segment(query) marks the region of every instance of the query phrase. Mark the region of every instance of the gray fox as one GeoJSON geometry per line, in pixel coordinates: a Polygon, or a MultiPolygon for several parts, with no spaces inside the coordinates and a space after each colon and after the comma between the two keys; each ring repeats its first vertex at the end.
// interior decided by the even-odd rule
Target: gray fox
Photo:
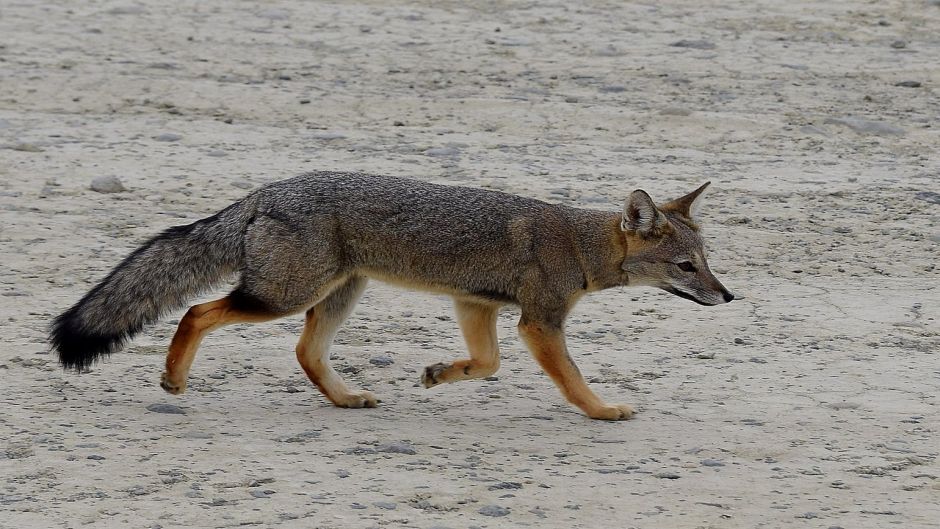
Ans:
{"type": "Polygon", "coordinates": [[[496,325],[498,308],[511,303],[522,310],[517,330],[540,365],[568,400],[594,419],[627,419],[635,413],[631,406],[606,404],[590,389],[567,351],[562,326],[571,307],[586,293],[617,286],[645,285],[659,288],[704,305],[717,305],[735,298],[710,272],[693,210],[708,183],[687,195],[657,207],[642,189],[631,193],[621,213],[579,209],[489,190],[438,185],[408,179],[352,173],[312,172],[264,186],[214,215],[188,225],[169,228],[135,250],[83,298],[53,321],[49,339],[64,367],[84,371],[100,357],[116,351],[143,328],[233,273],[241,274],[238,287],[222,299],[192,306],[181,320],[169,347],[161,385],[168,393],[182,394],[199,343],[208,332],[228,324],[266,321],[304,311],[307,317],[295,355],[309,378],[332,403],[345,408],[375,407],[378,401],[371,392],[350,389],[330,364],[329,349],[336,333],[365,288],[368,278],[453,296],[457,319],[467,344],[470,358],[426,366],[420,379],[425,387],[492,375],[500,367],[496,325]]]}

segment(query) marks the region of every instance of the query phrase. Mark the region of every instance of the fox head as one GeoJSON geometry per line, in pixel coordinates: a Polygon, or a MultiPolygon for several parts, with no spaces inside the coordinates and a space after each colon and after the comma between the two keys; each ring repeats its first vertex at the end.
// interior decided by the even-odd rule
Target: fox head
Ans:
{"type": "Polygon", "coordinates": [[[702,194],[710,183],[706,183],[694,191],[676,200],[657,206],[646,192],[641,190],[634,191],[626,201],[620,226],[627,238],[627,255],[622,264],[629,285],[653,286],[703,305],[716,305],[733,301],[734,295],[725,288],[712,273],[707,264],[704,244],[694,219],[702,194]]]}

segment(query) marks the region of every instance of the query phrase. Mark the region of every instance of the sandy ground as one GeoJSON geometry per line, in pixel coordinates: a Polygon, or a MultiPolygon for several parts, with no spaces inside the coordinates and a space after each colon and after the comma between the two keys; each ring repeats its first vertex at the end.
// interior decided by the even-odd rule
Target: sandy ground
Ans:
{"type": "Polygon", "coordinates": [[[935,527],[940,515],[940,339],[938,107],[940,8],[935,1],[825,1],[568,2],[158,2],[96,1],[47,3],[9,0],[0,3],[0,311],[4,339],[0,355],[0,526],[5,527],[518,527],[795,527],[818,528],[935,527]],[[609,401],[634,403],[642,412],[628,423],[592,422],[568,405],[527,354],[515,332],[516,310],[506,309],[499,320],[504,362],[497,378],[425,390],[416,385],[422,366],[464,355],[448,298],[373,285],[336,341],[335,362],[353,384],[374,390],[384,401],[377,410],[331,408],[302,374],[292,352],[302,319],[227,328],[206,339],[184,397],[168,396],[156,385],[178,312],[84,376],[62,372],[44,344],[45,327],[140,242],[160,229],[205,217],[263,183],[315,169],[362,170],[507,191],[571,205],[614,210],[638,186],[664,201],[711,179],[715,186],[703,213],[713,270],[744,300],[708,309],[651,289],[610,290],[583,300],[568,322],[569,345],[591,385],[609,401]],[[127,191],[101,194],[89,188],[98,177],[119,177],[127,191]]]}

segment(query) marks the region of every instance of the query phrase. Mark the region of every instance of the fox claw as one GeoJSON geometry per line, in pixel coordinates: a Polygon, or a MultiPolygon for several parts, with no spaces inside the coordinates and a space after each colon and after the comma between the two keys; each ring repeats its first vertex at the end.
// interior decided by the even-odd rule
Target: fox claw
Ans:
{"type": "Polygon", "coordinates": [[[422,373],[421,380],[422,385],[426,388],[430,388],[442,383],[444,382],[438,378],[450,367],[448,364],[440,363],[426,366],[422,373]]]}
{"type": "Polygon", "coordinates": [[[371,391],[361,391],[352,393],[351,393],[334,402],[336,406],[346,408],[375,408],[380,401],[371,391]]]}
{"type": "Polygon", "coordinates": [[[631,406],[624,404],[604,406],[598,410],[592,411],[589,415],[592,419],[607,420],[629,420],[635,413],[635,409],[631,406]]]}
{"type": "Polygon", "coordinates": [[[165,391],[171,394],[176,395],[182,394],[186,390],[186,385],[185,380],[182,384],[174,383],[169,381],[167,373],[164,372],[161,376],[161,380],[160,385],[165,391]]]}

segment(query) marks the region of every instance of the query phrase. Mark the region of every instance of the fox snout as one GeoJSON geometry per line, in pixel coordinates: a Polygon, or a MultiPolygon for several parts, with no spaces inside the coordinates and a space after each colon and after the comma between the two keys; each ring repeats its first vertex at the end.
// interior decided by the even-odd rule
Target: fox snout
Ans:
{"type": "Polygon", "coordinates": [[[671,286],[669,287],[664,287],[663,290],[675,295],[695,302],[701,305],[708,306],[712,306],[731,302],[735,299],[735,295],[722,286],[720,291],[714,295],[709,295],[703,296],[698,293],[692,294],[671,286]]]}

